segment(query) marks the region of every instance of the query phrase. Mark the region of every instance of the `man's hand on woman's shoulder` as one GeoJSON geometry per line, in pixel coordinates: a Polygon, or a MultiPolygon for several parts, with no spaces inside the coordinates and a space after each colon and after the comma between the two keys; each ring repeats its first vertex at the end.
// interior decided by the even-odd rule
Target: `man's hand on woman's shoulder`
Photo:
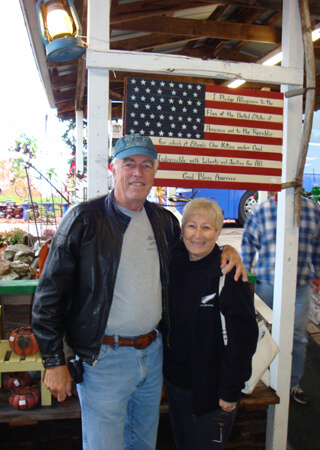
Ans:
{"type": "Polygon", "coordinates": [[[224,245],[221,256],[221,264],[220,266],[224,274],[228,273],[236,266],[236,270],[234,278],[236,282],[239,280],[242,275],[242,281],[246,282],[248,281],[246,268],[243,264],[239,254],[235,249],[235,248],[229,245],[224,245]]]}

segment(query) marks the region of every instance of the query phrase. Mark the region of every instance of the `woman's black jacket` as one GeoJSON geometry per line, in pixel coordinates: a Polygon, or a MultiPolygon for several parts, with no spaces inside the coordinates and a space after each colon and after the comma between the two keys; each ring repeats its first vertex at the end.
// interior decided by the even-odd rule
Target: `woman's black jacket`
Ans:
{"type": "MultiPolygon", "coordinates": [[[[63,340],[64,334],[68,344],[79,357],[91,366],[98,357],[110,310],[123,240],[123,236],[130,221],[129,217],[119,211],[115,204],[112,194],[79,204],[69,210],[63,218],[53,239],[50,251],[35,294],[32,315],[32,327],[39,345],[45,367],[56,366],[66,364],[63,349],[63,340]]],[[[144,205],[155,235],[160,263],[160,273],[162,289],[163,317],[167,321],[167,307],[170,258],[175,247],[179,245],[180,231],[179,223],[173,214],[156,204],[146,201],[144,205]]]]}
{"type": "Polygon", "coordinates": [[[172,383],[184,389],[185,385],[179,383],[186,373],[190,373],[191,380],[189,387],[192,391],[194,415],[198,416],[211,412],[219,408],[219,399],[229,402],[235,402],[239,400],[244,383],[250,378],[252,357],[255,351],[258,335],[258,330],[252,296],[248,283],[234,281],[234,270],[226,275],[224,288],[219,296],[219,281],[221,273],[220,260],[221,252],[217,244],[211,254],[204,259],[205,266],[201,266],[200,283],[193,279],[192,285],[188,286],[188,281],[191,268],[186,250],[179,255],[174,257],[170,272],[170,282],[172,286],[170,290],[169,309],[171,328],[164,340],[164,376],[172,383]],[[192,308],[184,307],[189,312],[186,321],[189,327],[187,331],[185,344],[181,340],[181,336],[175,333],[175,319],[173,311],[179,315],[179,322],[181,327],[181,313],[185,301],[191,302],[192,308]],[[228,346],[224,345],[222,334],[220,311],[225,315],[228,338],[228,346]],[[188,362],[179,360],[182,354],[190,356],[188,362]],[[178,301],[179,308],[174,309],[172,304],[178,301]],[[175,339],[180,342],[179,347],[175,346],[175,339]],[[212,298],[207,303],[206,298],[212,298]]]}

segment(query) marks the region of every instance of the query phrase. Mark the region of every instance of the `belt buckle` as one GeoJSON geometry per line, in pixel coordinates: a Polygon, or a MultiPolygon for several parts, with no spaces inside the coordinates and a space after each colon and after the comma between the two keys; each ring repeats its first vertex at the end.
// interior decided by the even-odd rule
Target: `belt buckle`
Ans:
{"type": "Polygon", "coordinates": [[[138,336],[134,341],[134,348],[137,349],[143,349],[149,346],[152,342],[152,336],[149,334],[145,334],[147,335],[138,336]]]}

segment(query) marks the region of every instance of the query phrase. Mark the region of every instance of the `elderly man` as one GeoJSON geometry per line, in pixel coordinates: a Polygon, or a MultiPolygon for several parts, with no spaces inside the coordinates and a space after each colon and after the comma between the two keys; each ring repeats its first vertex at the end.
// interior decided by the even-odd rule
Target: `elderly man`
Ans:
{"type": "MultiPolygon", "coordinates": [[[[138,450],[155,449],[162,381],[162,336],[157,327],[161,319],[168,321],[167,309],[168,291],[168,269],[171,256],[180,244],[180,228],[177,220],[168,210],[145,200],[153,184],[157,163],[157,152],[150,138],[135,134],[117,140],[112,167],[116,187],[109,195],[76,205],[64,217],[54,237],[48,258],[37,289],[34,301],[32,326],[40,347],[46,371],[45,384],[59,401],[63,401],[71,392],[71,378],[63,351],[63,339],[64,335],[84,370],[83,380],[78,386],[82,414],[83,448],[97,450],[130,448],[138,450]]],[[[228,247],[224,252],[221,262],[228,272],[237,263],[237,279],[242,271],[240,258],[233,248],[228,247]]]]}

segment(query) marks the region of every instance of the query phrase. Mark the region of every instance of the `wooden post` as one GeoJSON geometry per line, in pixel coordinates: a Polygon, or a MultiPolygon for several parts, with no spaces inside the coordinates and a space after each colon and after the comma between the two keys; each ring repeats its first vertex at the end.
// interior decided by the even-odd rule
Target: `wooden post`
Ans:
{"type": "MultiPolygon", "coordinates": [[[[280,398],[280,404],[275,406],[269,406],[268,413],[266,445],[266,449],[286,449],[287,441],[291,364],[296,285],[298,237],[299,229],[294,223],[294,188],[289,188],[279,192],[278,199],[277,228],[276,255],[272,334],[280,349],[280,353],[271,365],[270,384],[277,392],[280,398]]],[[[283,171],[283,182],[295,180],[296,169],[298,160],[302,126],[302,96],[285,98],[284,103],[283,171]]],[[[300,19],[298,0],[283,0],[282,44],[283,58],[282,66],[298,68],[303,68],[303,54],[300,19]]],[[[289,87],[282,84],[282,92],[288,91],[289,87]]],[[[293,87],[293,89],[302,87],[303,80],[301,76],[300,85],[293,87]]]]}
{"type": "MultiPolygon", "coordinates": [[[[84,169],[83,152],[83,111],[76,111],[76,174],[83,174],[84,169]]],[[[83,183],[82,179],[76,177],[76,191],[75,195],[78,201],[84,201],[84,196],[83,183]]]]}
{"type": "MultiPolygon", "coordinates": [[[[108,189],[108,174],[104,168],[99,162],[100,158],[108,159],[108,127],[109,105],[109,70],[105,68],[92,68],[88,67],[88,153],[87,157],[88,165],[87,169],[88,181],[88,199],[107,193],[108,189]]],[[[95,0],[89,1],[88,10],[88,39],[89,45],[88,50],[105,51],[109,50],[110,18],[110,0],[95,0]]]]}

